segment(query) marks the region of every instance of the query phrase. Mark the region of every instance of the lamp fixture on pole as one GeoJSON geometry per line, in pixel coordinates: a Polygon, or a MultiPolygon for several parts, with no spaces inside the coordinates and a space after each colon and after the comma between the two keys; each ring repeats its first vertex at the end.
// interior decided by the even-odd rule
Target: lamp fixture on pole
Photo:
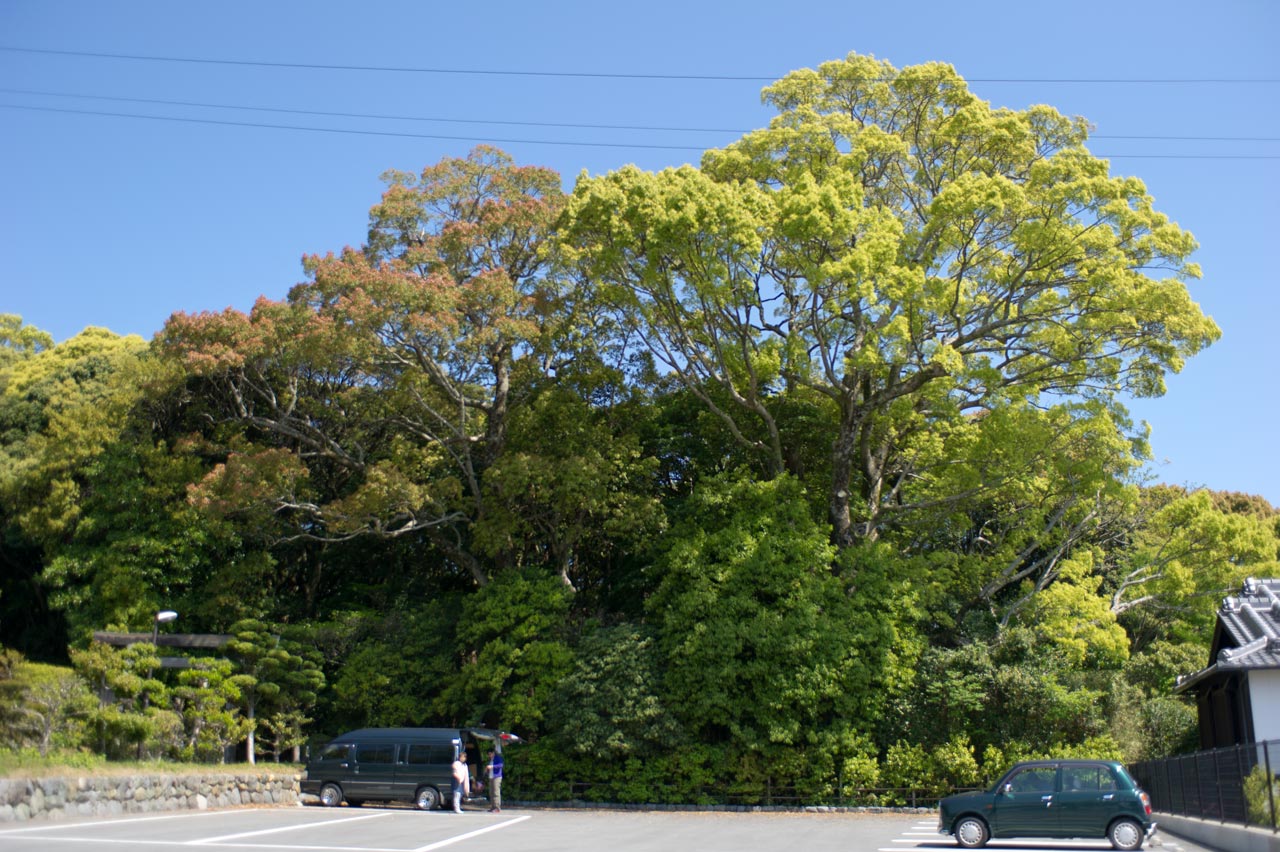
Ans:
{"type": "Polygon", "coordinates": [[[164,610],[156,613],[153,625],[153,645],[158,644],[158,632],[160,624],[174,621],[178,616],[177,612],[170,610],[164,610]]]}

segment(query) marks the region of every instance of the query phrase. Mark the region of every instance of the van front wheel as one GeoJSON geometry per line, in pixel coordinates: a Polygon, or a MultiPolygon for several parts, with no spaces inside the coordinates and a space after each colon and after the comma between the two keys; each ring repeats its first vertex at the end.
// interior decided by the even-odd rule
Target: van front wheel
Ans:
{"type": "Polygon", "coordinates": [[[343,796],[341,789],[338,785],[331,783],[327,783],[322,788],[319,796],[320,802],[323,806],[330,807],[335,807],[341,804],[343,796]]]}
{"type": "Polygon", "coordinates": [[[417,791],[414,801],[416,809],[428,811],[434,809],[439,805],[440,799],[440,794],[434,787],[424,786],[417,791]]]}

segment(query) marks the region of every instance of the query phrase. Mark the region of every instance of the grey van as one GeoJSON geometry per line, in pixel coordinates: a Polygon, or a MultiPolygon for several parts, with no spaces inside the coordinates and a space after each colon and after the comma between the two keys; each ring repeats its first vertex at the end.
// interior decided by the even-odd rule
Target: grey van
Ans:
{"type": "Polygon", "coordinates": [[[478,739],[491,741],[499,752],[504,743],[519,742],[518,736],[482,728],[371,728],[348,732],[332,740],[309,758],[301,787],[303,793],[317,795],[322,805],[333,807],[345,800],[350,806],[358,806],[367,801],[406,801],[425,811],[439,807],[449,793],[452,778],[451,764],[461,752],[467,751],[471,760],[479,761],[478,739]]]}

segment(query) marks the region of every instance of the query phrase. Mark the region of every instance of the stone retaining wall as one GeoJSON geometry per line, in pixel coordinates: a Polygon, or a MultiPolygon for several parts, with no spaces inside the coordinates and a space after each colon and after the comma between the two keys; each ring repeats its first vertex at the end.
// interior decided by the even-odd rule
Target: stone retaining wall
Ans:
{"type": "Polygon", "coordinates": [[[182,810],[195,810],[256,804],[297,804],[300,800],[300,775],[271,772],[234,774],[211,772],[191,775],[23,779],[0,779],[0,823],[182,810]]]}

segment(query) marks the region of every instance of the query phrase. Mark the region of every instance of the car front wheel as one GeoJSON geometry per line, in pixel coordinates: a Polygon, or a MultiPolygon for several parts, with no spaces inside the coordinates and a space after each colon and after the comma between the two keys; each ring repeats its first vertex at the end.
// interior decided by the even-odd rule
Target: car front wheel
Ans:
{"type": "Polygon", "coordinates": [[[977,817],[971,816],[965,816],[957,822],[954,829],[954,836],[959,846],[968,849],[976,849],[984,846],[989,838],[989,831],[984,821],[977,817]]]}
{"type": "Polygon", "coordinates": [[[341,804],[343,795],[340,787],[332,783],[327,783],[322,788],[319,795],[320,802],[323,806],[330,807],[335,807],[341,804]]]}
{"type": "Polygon", "coordinates": [[[1139,849],[1142,845],[1144,838],[1144,833],[1141,826],[1135,821],[1130,819],[1121,819],[1112,824],[1108,832],[1108,838],[1114,848],[1126,852],[1139,849]]]}

